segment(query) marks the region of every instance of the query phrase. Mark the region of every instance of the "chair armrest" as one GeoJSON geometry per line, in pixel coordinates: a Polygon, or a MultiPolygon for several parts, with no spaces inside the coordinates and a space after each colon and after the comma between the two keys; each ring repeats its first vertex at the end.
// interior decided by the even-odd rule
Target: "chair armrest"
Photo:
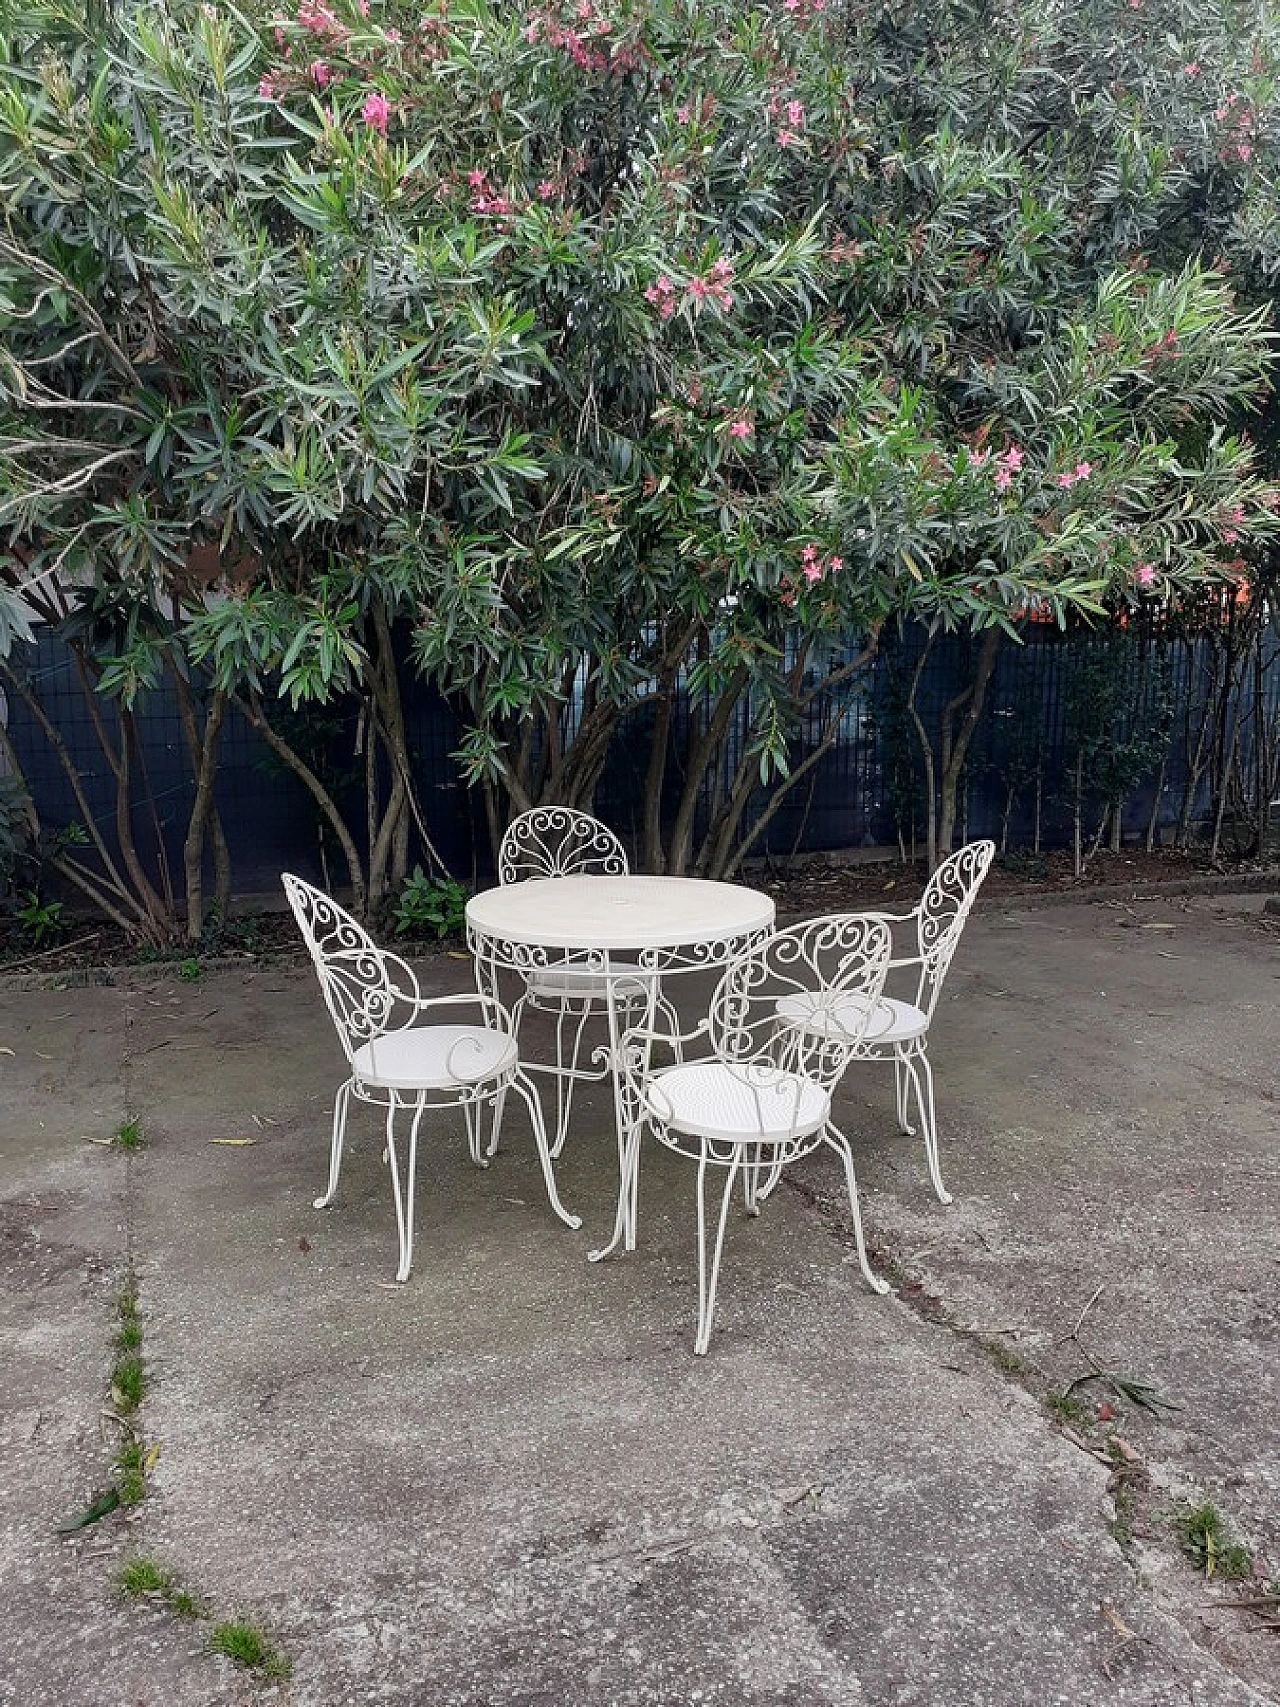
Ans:
{"type": "Polygon", "coordinates": [[[628,1028],[619,1038],[619,1048],[625,1059],[629,1047],[639,1042],[650,1043],[658,1042],[671,1044],[691,1042],[708,1033],[710,1028],[710,1020],[704,1017],[691,1031],[674,1033],[639,1025],[628,1028]]]}

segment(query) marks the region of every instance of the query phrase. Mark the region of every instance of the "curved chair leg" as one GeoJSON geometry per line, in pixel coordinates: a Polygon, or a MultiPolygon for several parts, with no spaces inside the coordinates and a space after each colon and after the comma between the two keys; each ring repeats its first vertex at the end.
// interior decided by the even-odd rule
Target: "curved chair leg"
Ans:
{"type": "MultiPolygon", "coordinates": [[[[494,1119],[489,1142],[485,1153],[490,1159],[498,1153],[502,1119],[505,1106],[505,1085],[494,1102],[494,1119]]],[[[524,1013],[529,1001],[527,985],[524,991],[514,1002],[510,1010],[511,1022],[511,1034],[518,1046],[520,1029],[524,1013]]]]}
{"type": "Polygon", "coordinates": [[[776,1164],[765,1162],[761,1153],[761,1147],[757,1146],[754,1158],[743,1157],[743,1187],[746,1212],[749,1216],[756,1217],[760,1214],[760,1205],[763,1200],[761,1192],[761,1173],[774,1173],[776,1164]]]}
{"type": "Polygon", "coordinates": [[[508,1082],[523,1099],[529,1112],[548,1196],[553,1211],[569,1227],[576,1230],[582,1226],[581,1218],[567,1211],[560,1200],[554,1174],[541,1105],[535,1088],[525,1075],[517,1070],[508,1082]]]}
{"type": "Polygon", "coordinates": [[[705,1355],[709,1343],[727,1215],[743,1153],[740,1147],[735,1149],[732,1161],[728,1164],[709,1273],[706,1248],[705,1179],[709,1156],[708,1146],[704,1140],[698,1169],[697,1192],[699,1283],[699,1317],[694,1349],[696,1355],[705,1355]]]}
{"type": "Polygon", "coordinates": [[[823,1139],[840,1157],[844,1164],[851,1208],[857,1254],[863,1275],[871,1289],[882,1296],[890,1291],[889,1283],[874,1273],[870,1266],[866,1252],[852,1152],[847,1138],[829,1122],[823,1133],[823,1139]]]}
{"type": "Polygon", "coordinates": [[[908,1075],[903,1057],[895,1051],[894,1062],[896,1117],[900,1132],[909,1137],[915,1136],[915,1129],[910,1123],[908,1117],[908,1075]]]}
{"type": "MultiPolygon", "coordinates": [[[[506,1102],[506,1086],[504,1085],[493,1099],[493,1117],[490,1140],[485,1153],[487,1158],[493,1158],[498,1153],[500,1132],[506,1102]]],[[[477,1165],[487,1165],[486,1161],[477,1165]]]]}
{"type": "Polygon", "coordinates": [[[773,1160],[767,1166],[767,1176],[763,1184],[758,1185],[755,1193],[757,1204],[762,1204],[771,1196],[781,1179],[783,1171],[783,1163],[779,1160],[773,1160]]]}
{"type": "Polygon", "coordinates": [[[907,1069],[910,1074],[920,1114],[931,1180],[939,1200],[945,1204],[953,1203],[953,1197],[946,1189],[941,1179],[937,1137],[936,1117],[932,1069],[923,1048],[914,1058],[907,1058],[907,1069]]]}
{"type": "Polygon", "coordinates": [[[345,1128],[353,1082],[349,1078],[339,1089],[336,1094],[334,1107],[329,1174],[327,1187],[323,1195],[313,1200],[313,1208],[320,1209],[328,1207],[335,1198],[344,1146],[345,1128]]]}
{"type": "Polygon", "coordinates": [[[563,1149],[568,1129],[585,1028],[593,1009],[589,999],[583,999],[582,1009],[577,1021],[566,1074],[562,1043],[562,1029],[566,1019],[572,1017],[572,1010],[562,1006],[557,1023],[557,1104],[556,1131],[549,1152],[553,1159],[558,1158],[563,1149]]]}
{"type": "Polygon", "coordinates": [[[394,1123],[397,1106],[394,1100],[388,1105],[387,1122],[387,1147],[390,1159],[400,1252],[396,1281],[402,1283],[407,1280],[411,1269],[413,1252],[417,1138],[424,1107],[420,1100],[415,1106],[409,1141],[406,1192],[402,1192],[394,1138],[394,1123]]]}

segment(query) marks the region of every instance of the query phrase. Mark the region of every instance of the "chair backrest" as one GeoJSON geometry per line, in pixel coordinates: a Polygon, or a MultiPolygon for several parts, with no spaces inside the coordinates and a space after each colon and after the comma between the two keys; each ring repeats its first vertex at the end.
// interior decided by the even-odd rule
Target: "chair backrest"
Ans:
{"type": "Polygon", "coordinates": [[[832,1088],[857,1052],[882,991],[892,951],[892,930],[884,919],[871,913],[824,916],[777,932],[731,964],[716,987],[709,1013],[709,1035],[716,1057],[730,1065],[798,1073],[832,1088]],[[779,1004],[790,998],[801,1003],[806,1023],[794,1025],[779,1022],[779,1004]]]}
{"type": "Polygon", "coordinates": [[[537,807],[523,813],[510,823],[501,843],[498,861],[498,878],[500,886],[522,881],[574,875],[629,876],[628,858],[617,836],[604,824],[587,813],[564,807],[537,807]]]}
{"type": "Polygon", "coordinates": [[[918,1005],[931,1017],[970,910],[995,855],[995,842],[986,839],[968,843],[947,857],[932,874],[916,911],[917,945],[921,966],[918,1005]]]}
{"type": "Polygon", "coordinates": [[[415,974],[401,958],[379,948],[361,924],[327,894],[290,873],[282,873],[282,884],[315,966],[327,1007],[349,1060],[363,1043],[407,1025],[420,994],[415,974]]]}

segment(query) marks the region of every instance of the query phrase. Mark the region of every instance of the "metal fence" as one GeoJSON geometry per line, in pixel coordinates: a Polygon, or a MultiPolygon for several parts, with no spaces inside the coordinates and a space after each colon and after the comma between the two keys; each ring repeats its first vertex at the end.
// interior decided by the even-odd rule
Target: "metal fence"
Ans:
{"type": "MultiPolygon", "coordinates": [[[[1004,644],[963,778],[958,829],[962,835],[992,835],[1013,847],[1061,845],[1071,834],[1074,695],[1110,639],[1101,631],[1063,634],[1048,625],[1032,627],[1022,644],[1004,644]]],[[[927,638],[917,629],[886,637],[876,661],[847,689],[838,740],[794,790],[752,851],[773,854],[921,842],[924,820],[921,763],[904,702],[927,638]]],[[[310,796],[236,711],[225,723],[216,791],[239,893],[273,888],[282,867],[327,878],[319,817],[310,796]]],[[[1166,718],[1163,764],[1154,762],[1125,789],[1125,832],[1144,831],[1150,817],[1166,834],[1179,817],[1187,768],[1186,725],[1207,678],[1207,642],[1177,643],[1149,628],[1126,647],[1135,715],[1166,718]]],[[[462,734],[454,711],[433,689],[406,680],[405,705],[411,754],[435,844],[452,869],[474,881],[488,877],[489,853],[479,799],[461,783],[453,756],[462,734]]],[[[147,695],[136,716],[143,763],[132,809],[139,843],[163,849],[176,889],[181,887],[181,846],[194,789],[175,695],[164,684],[147,695]]],[[[93,727],[93,712],[113,724],[111,707],[86,695],[70,654],[54,633],[40,635],[31,665],[32,682],[75,764],[90,811],[109,842],[114,841],[115,790],[93,727]]],[[[11,694],[0,709],[44,823],[56,827],[82,815],[59,758],[24,702],[11,694]]],[[[596,809],[634,848],[640,840],[650,728],[642,712],[619,731],[598,792],[596,809]]],[[[356,708],[337,708],[303,719],[282,718],[317,751],[354,824],[362,814],[356,708]]],[[[959,635],[936,639],[918,677],[915,705],[927,728],[936,728],[941,708],[966,680],[973,640],[959,635]]],[[[1278,633],[1257,706],[1248,683],[1230,713],[1252,728],[1255,711],[1280,724],[1280,638],[1278,633]]],[[[797,754],[810,749],[834,708],[821,697],[812,704],[796,743],[797,754]]],[[[686,702],[673,721],[669,785],[674,806],[689,709],[686,702]]],[[[744,701],[725,756],[731,765],[749,737],[750,706],[744,701]]],[[[760,790],[743,821],[749,829],[768,797],[760,790]]],[[[1203,780],[1191,816],[1206,809],[1203,780]]]]}

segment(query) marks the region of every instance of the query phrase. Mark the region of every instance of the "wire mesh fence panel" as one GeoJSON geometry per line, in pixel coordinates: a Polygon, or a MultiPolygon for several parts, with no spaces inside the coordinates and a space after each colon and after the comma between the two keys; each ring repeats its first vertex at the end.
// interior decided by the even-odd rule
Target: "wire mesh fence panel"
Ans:
{"type": "MultiPolygon", "coordinates": [[[[1062,631],[1036,623],[1002,645],[957,787],[956,839],[991,836],[1006,853],[1069,843],[1077,816],[1086,837],[1099,836],[1113,794],[1121,798],[1124,836],[1167,840],[1211,816],[1211,778],[1234,766],[1227,827],[1280,792],[1280,626],[1262,624],[1256,652],[1233,662],[1219,627],[1184,633],[1135,620],[1132,629],[1062,631]]],[[[972,679],[977,638],[908,629],[886,635],[874,662],[829,693],[815,667],[803,685],[810,696],[789,747],[795,784],[776,802],[773,785],[755,785],[735,833],[756,856],[898,844],[907,855],[923,852],[926,818],[922,728],[939,758],[943,713],[972,679]]],[[[2,703],[10,738],[46,830],[90,818],[113,853],[117,851],[117,792],[107,749],[121,740],[117,710],[94,691],[59,636],[44,630],[26,656],[24,679],[44,718],[11,686],[2,703]]],[[[333,839],[310,793],[236,708],[223,726],[215,790],[238,893],[273,891],[283,867],[340,887],[346,878],[333,839]]],[[[401,683],[410,764],[424,828],[446,866],[476,885],[491,880],[490,834],[481,791],[464,785],[456,755],[464,733],[457,711],[434,690],[407,672],[401,683]]],[[[195,789],[177,696],[167,680],[139,699],[130,793],[133,836],[156,882],[182,889],[182,846],[195,789]]],[[[354,702],[297,712],[273,701],[271,719],[317,770],[363,846],[365,776],[361,706],[354,702]]],[[[654,713],[647,706],[620,724],[597,790],[595,808],[637,855],[642,846],[654,713]]],[[[748,695],[737,707],[717,764],[697,780],[696,845],[712,826],[743,760],[752,762],[753,704],[748,695]]],[[[660,812],[669,827],[683,791],[692,721],[704,724],[709,707],[677,689],[660,812]]]]}

